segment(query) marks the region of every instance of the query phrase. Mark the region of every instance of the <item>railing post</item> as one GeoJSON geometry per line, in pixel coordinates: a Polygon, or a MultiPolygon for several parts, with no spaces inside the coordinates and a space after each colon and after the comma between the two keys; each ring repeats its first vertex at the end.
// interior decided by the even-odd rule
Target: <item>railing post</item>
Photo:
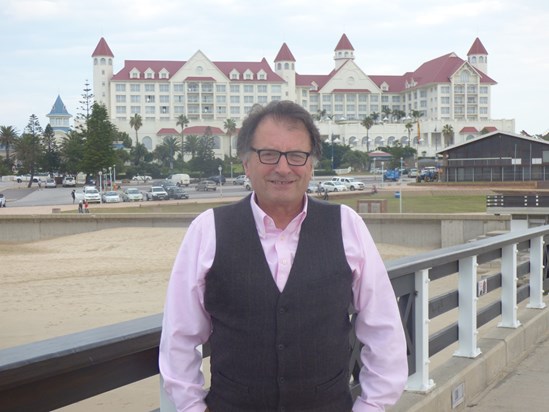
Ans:
{"type": "Polygon", "coordinates": [[[417,293],[415,300],[415,316],[414,320],[415,336],[415,346],[416,372],[408,378],[406,390],[418,392],[427,392],[436,386],[432,379],[429,379],[429,317],[428,311],[429,293],[429,280],[428,275],[429,269],[424,269],[415,272],[415,289],[417,293]]]}
{"type": "Polygon", "coordinates": [[[544,270],[543,261],[543,244],[544,246],[543,236],[539,236],[531,239],[530,244],[530,274],[529,278],[530,290],[530,298],[526,308],[544,309],[546,306],[543,300],[543,268],[544,270]]]}
{"type": "Polygon", "coordinates": [[[502,278],[501,298],[502,310],[502,317],[501,321],[497,327],[516,328],[520,326],[520,321],[518,321],[517,288],[517,244],[502,246],[501,270],[502,278]]]}
{"type": "Polygon", "coordinates": [[[476,285],[477,273],[477,255],[472,255],[459,260],[459,280],[458,284],[459,302],[458,329],[459,337],[458,348],[453,356],[473,358],[477,357],[481,352],[477,345],[477,337],[478,333],[477,328],[477,289],[476,285]]]}

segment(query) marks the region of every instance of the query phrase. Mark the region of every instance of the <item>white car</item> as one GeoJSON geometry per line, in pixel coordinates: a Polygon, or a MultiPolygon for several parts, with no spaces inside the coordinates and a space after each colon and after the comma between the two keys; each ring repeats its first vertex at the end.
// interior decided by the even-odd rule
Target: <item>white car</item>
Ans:
{"type": "Polygon", "coordinates": [[[329,192],[338,192],[347,191],[347,187],[343,184],[338,182],[328,181],[327,182],[323,182],[321,185],[322,190],[329,192]]]}
{"type": "Polygon", "coordinates": [[[102,199],[103,203],[117,203],[121,202],[121,199],[119,194],[115,191],[107,191],[102,194],[102,199]]]}
{"type": "Polygon", "coordinates": [[[123,191],[122,198],[123,202],[142,201],[143,199],[143,195],[141,191],[139,189],[135,188],[127,188],[123,191]]]}
{"type": "Polygon", "coordinates": [[[85,200],[89,203],[101,203],[101,197],[99,191],[94,187],[89,186],[84,188],[84,200],[85,200]]]}
{"type": "Polygon", "coordinates": [[[45,188],[56,188],[57,186],[55,179],[51,178],[47,178],[45,182],[45,188]]]}
{"type": "Polygon", "coordinates": [[[366,185],[362,182],[352,177],[334,177],[333,176],[332,181],[344,184],[347,188],[347,189],[352,191],[357,190],[364,190],[366,185]]]}
{"type": "Polygon", "coordinates": [[[133,179],[131,180],[135,181],[146,182],[152,180],[152,177],[147,175],[143,176],[138,175],[131,178],[133,179]]]}

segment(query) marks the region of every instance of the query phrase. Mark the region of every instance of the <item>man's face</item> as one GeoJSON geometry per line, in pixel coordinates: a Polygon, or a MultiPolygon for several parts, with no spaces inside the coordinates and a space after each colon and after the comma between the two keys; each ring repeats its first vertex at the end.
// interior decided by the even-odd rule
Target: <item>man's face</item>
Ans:
{"type": "MultiPolygon", "coordinates": [[[[250,179],[257,198],[258,203],[264,210],[276,207],[288,207],[293,208],[300,207],[313,171],[313,160],[310,156],[302,167],[289,165],[285,156],[281,156],[277,164],[272,165],[264,164],[260,162],[258,153],[250,152],[245,159],[244,166],[247,175],[250,179]]],[[[310,153],[312,148],[309,134],[302,122],[283,119],[276,120],[268,116],[260,122],[256,129],[252,143],[252,147],[257,150],[273,149],[281,152],[298,151],[310,153]]]]}

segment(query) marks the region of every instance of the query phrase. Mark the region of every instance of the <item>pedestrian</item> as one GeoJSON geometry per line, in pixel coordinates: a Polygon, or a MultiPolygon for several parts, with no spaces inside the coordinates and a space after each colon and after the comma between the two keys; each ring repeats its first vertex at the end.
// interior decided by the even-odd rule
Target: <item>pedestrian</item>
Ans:
{"type": "Polygon", "coordinates": [[[78,206],[78,213],[83,213],[83,202],[84,201],[80,200],[78,206]]]}
{"type": "Polygon", "coordinates": [[[85,198],[84,201],[84,213],[89,213],[88,202],[85,198]]]}
{"type": "Polygon", "coordinates": [[[38,179],[38,186],[39,190],[41,190],[42,184],[42,183],[40,179],[38,179]]]}
{"type": "Polygon", "coordinates": [[[74,205],[76,198],[75,189],[73,189],[71,193],[71,195],[73,203],[74,205]]]}
{"type": "Polygon", "coordinates": [[[405,337],[395,295],[383,262],[362,218],[350,207],[325,202],[305,195],[314,165],[320,158],[322,145],[319,132],[309,112],[293,102],[275,101],[265,107],[255,106],[243,123],[238,135],[237,151],[254,191],[241,201],[203,212],[190,225],[175,260],[167,292],[160,345],[159,365],[165,389],[177,410],[223,412],[262,411],[359,412],[381,410],[397,401],[403,391],[408,372],[405,337]],[[356,336],[364,345],[360,357],[363,365],[360,375],[361,393],[353,404],[349,388],[349,333],[352,329],[347,312],[351,304],[357,312],[356,336]],[[211,385],[208,391],[202,388],[201,354],[196,348],[210,341],[211,385]]]}

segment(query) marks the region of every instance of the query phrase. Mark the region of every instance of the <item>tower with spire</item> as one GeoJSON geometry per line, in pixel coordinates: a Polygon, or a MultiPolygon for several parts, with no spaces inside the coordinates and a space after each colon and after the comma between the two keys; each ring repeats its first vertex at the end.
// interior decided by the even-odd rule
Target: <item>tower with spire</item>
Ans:
{"type": "Polygon", "coordinates": [[[67,109],[59,94],[54,103],[50,112],[45,116],[49,119],[49,123],[56,135],[64,135],[70,131],[70,126],[69,121],[72,115],[68,113],[67,109]]]}
{"type": "Polygon", "coordinates": [[[294,57],[286,43],[283,43],[274,61],[275,65],[275,72],[287,82],[288,88],[287,86],[288,94],[287,99],[292,101],[296,101],[296,76],[295,65],[296,61],[294,57]]]}
{"type": "Polygon", "coordinates": [[[92,54],[93,62],[93,87],[95,100],[97,103],[104,104],[110,113],[110,81],[113,75],[113,65],[114,55],[112,52],[105,39],[102,37],[96,47],[92,54]]]}
{"type": "Polygon", "coordinates": [[[343,64],[349,60],[354,60],[354,49],[347,36],[344,33],[336,46],[334,50],[334,54],[335,68],[336,70],[340,68],[343,64]]]}
{"type": "Polygon", "coordinates": [[[478,37],[477,37],[473,43],[468,53],[467,52],[468,61],[471,65],[479,70],[484,74],[488,74],[487,63],[488,52],[486,50],[484,46],[478,37]]]}

